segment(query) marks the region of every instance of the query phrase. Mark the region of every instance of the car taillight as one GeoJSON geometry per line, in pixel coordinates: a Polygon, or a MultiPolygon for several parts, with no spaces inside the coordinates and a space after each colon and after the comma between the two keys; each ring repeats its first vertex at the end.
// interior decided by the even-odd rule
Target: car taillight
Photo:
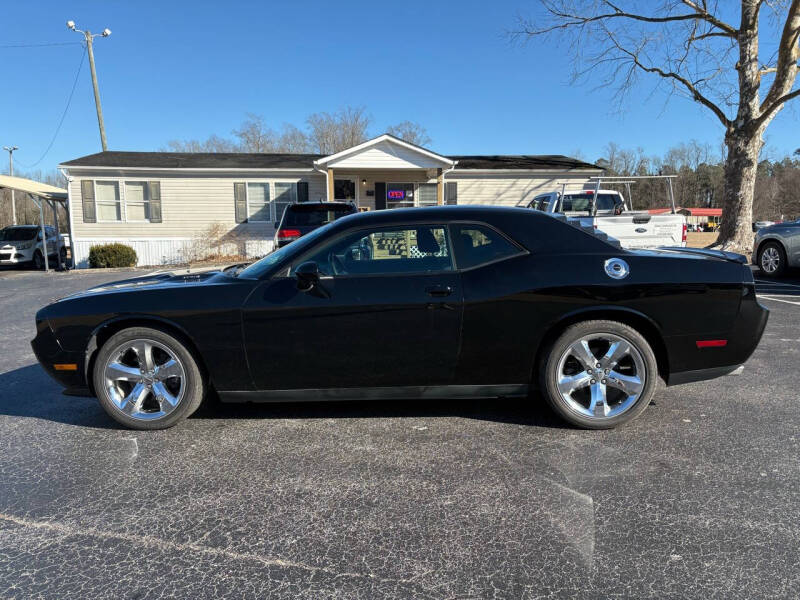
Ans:
{"type": "Polygon", "coordinates": [[[687,225],[685,222],[682,227],[682,243],[686,243],[687,241],[687,225]]]}
{"type": "Polygon", "coordinates": [[[279,229],[276,238],[280,241],[292,241],[302,236],[300,230],[294,229],[279,229]]]}

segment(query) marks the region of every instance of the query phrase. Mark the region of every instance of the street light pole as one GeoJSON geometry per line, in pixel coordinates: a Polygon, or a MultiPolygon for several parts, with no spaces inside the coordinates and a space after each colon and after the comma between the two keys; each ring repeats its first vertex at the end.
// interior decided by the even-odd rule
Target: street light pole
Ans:
{"type": "Polygon", "coordinates": [[[90,66],[95,101],[99,128],[101,140],[102,150],[107,152],[108,148],[100,98],[93,51],[93,39],[98,36],[107,37],[111,35],[111,29],[105,28],[101,34],[93,34],[88,30],[85,31],[77,29],[74,21],[67,21],[67,27],[71,30],[83,34],[86,42],[90,66]]]}
{"type": "MultiPolygon", "coordinates": [[[[13,166],[13,152],[19,148],[15,146],[4,146],[3,149],[9,152],[9,175],[12,176],[14,175],[13,166]]],[[[12,226],[17,224],[16,214],[15,197],[15,192],[13,188],[11,190],[12,218],[12,226]]]]}

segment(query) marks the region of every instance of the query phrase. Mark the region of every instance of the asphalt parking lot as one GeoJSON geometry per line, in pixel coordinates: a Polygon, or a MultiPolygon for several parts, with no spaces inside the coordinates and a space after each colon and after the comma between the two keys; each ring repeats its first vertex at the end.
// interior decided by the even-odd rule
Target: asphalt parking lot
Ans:
{"type": "Polygon", "coordinates": [[[557,421],[541,404],[518,401],[401,402],[203,407],[196,416],[167,432],[134,432],[118,428],[93,399],[66,397],[38,366],[30,349],[34,311],[56,297],[130,274],[0,272],[0,598],[518,598],[522,597],[793,598],[800,596],[800,411],[798,407],[800,344],[800,278],[759,284],[763,302],[772,312],[763,341],[741,376],[660,390],[643,417],[619,430],[600,432],[574,430],[557,421]]]}

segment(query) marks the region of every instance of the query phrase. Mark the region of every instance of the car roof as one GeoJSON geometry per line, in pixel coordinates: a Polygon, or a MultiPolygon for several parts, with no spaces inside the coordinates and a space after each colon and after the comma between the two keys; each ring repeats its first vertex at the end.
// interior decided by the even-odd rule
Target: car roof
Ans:
{"type": "Polygon", "coordinates": [[[298,202],[294,203],[290,205],[290,207],[307,206],[311,206],[323,208],[330,207],[351,207],[355,208],[355,205],[351,202],[334,202],[324,201],[316,200],[318,201],[298,202]]]}
{"type": "Polygon", "coordinates": [[[530,209],[523,207],[512,207],[477,205],[442,205],[438,206],[388,209],[382,210],[361,212],[341,218],[336,223],[345,223],[349,226],[355,223],[388,223],[431,220],[438,221],[457,220],[474,220],[481,221],[507,217],[519,218],[524,215],[528,217],[537,214],[530,209]]]}
{"type": "MultiPolygon", "coordinates": [[[[8,226],[2,229],[39,229],[41,225],[33,225],[28,224],[24,225],[14,225],[8,226]]],[[[45,224],[45,228],[52,228],[52,226],[46,225],[45,224]]]]}

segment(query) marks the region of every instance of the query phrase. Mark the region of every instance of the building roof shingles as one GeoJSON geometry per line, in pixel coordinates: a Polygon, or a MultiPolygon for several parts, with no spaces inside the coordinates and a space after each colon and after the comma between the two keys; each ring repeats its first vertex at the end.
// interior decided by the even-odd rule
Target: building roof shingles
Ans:
{"type": "MultiPolygon", "coordinates": [[[[190,169],[309,169],[313,167],[313,162],[325,156],[320,154],[260,153],[195,153],[107,151],[81,157],[62,163],[63,167],[115,167],[119,168],[190,169]]],[[[581,169],[601,170],[598,166],[561,155],[460,155],[447,157],[458,162],[456,169],[502,170],[581,169]]]]}

